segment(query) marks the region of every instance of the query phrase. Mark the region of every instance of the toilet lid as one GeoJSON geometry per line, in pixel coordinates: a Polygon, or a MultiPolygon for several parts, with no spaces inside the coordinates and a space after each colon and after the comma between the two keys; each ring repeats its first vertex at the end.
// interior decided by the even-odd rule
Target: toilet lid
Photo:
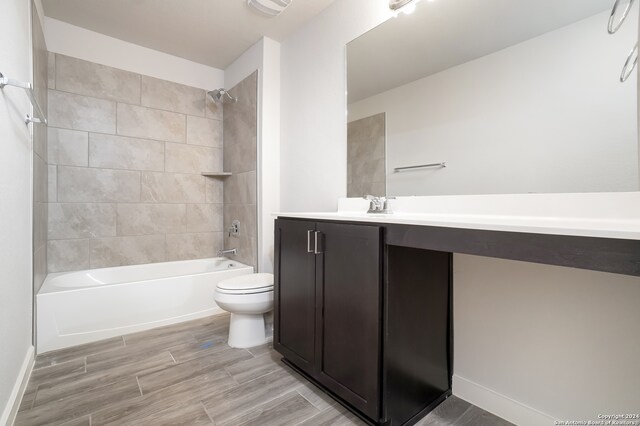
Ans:
{"type": "Polygon", "coordinates": [[[217,284],[217,288],[221,290],[236,291],[256,290],[263,291],[269,290],[273,288],[273,274],[267,273],[257,273],[255,274],[247,274],[224,280],[217,284]]]}

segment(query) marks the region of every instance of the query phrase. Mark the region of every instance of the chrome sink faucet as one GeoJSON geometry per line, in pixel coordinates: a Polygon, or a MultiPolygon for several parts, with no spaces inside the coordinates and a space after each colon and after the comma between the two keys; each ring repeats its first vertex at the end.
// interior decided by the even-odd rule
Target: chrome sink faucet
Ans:
{"type": "Polygon", "coordinates": [[[237,255],[237,249],[235,248],[231,249],[223,249],[218,251],[218,257],[221,257],[227,255],[237,255]]]}
{"type": "Polygon", "coordinates": [[[389,214],[394,212],[389,209],[388,201],[396,198],[394,197],[386,197],[382,196],[380,197],[376,197],[371,195],[367,195],[363,198],[371,202],[370,203],[369,209],[366,213],[383,214],[389,214]]]}

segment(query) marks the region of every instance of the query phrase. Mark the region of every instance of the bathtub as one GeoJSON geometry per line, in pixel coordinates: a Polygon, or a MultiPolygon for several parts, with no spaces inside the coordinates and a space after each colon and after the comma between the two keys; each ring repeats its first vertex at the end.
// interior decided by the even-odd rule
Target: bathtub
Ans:
{"type": "Polygon", "coordinates": [[[128,266],[49,274],[37,295],[37,352],[41,353],[166,325],[208,316],[222,311],[215,303],[213,297],[216,285],[221,280],[253,272],[253,267],[224,258],[203,259],[128,266]]]}

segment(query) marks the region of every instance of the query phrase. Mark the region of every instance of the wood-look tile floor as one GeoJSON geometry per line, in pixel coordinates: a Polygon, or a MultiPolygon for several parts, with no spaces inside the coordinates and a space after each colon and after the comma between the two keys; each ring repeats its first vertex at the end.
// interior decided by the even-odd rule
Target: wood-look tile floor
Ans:
{"type": "MultiPolygon", "coordinates": [[[[226,343],[229,318],[228,313],[203,319],[155,329],[44,354],[38,357],[18,414],[16,425],[155,425],[364,425],[361,421],[296,373],[280,362],[280,356],[268,345],[247,350],[230,348],[226,343]]],[[[509,425],[510,423],[452,396],[417,424],[424,426],[435,425],[509,425]]]]}

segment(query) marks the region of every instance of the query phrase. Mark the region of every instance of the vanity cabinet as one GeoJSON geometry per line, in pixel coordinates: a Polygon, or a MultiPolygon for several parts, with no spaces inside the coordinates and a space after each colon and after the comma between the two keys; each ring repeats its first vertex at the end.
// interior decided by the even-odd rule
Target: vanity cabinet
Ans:
{"type": "Polygon", "coordinates": [[[275,229],[275,279],[274,348],[284,356],[284,360],[361,417],[373,424],[397,425],[413,423],[450,394],[450,254],[425,250],[391,248],[384,244],[385,226],[296,219],[277,219],[275,229]]]}

